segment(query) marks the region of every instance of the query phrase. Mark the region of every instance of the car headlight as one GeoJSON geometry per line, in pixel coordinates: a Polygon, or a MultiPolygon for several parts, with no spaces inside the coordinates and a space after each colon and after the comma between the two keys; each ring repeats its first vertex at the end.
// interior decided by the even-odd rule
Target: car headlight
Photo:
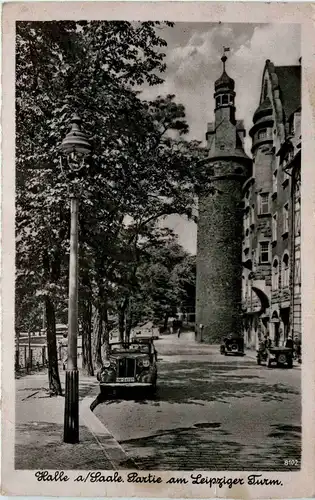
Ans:
{"type": "Polygon", "coordinates": [[[108,360],[107,359],[104,363],[104,367],[107,368],[111,367],[110,366],[110,361],[108,360]]]}
{"type": "Polygon", "coordinates": [[[144,368],[145,367],[149,367],[150,363],[149,360],[144,360],[143,363],[144,368]]]}

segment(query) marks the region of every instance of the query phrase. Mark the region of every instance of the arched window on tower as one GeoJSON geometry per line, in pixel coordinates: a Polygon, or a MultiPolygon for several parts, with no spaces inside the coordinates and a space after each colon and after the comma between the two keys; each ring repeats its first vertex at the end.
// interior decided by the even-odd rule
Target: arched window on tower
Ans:
{"type": "Polygon", "coordinates": [[[223,95],[222,98],[222,105],[226,105],[229,104],[229,96],[227,95],[223,95]]]}
{"type": "Polygon", "coordinates": [[[217,96],[219,97],[216,97],[216,105],[218,108],[221,104],[221,96],[217,96]]]}

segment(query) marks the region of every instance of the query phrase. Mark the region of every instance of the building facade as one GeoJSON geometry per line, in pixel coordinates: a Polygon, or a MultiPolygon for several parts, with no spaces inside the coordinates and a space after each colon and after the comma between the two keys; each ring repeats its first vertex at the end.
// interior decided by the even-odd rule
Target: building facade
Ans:
{"type": "Polygon", "coordinates": [[[253,124],[251,131],[253,163],[252,176],[243,184],[243,200],[244,204],[243,225],[242,260],[243,264],[242,289],[243,326],[245,343],[249,347],[255,348],[264,335],[268,334],[276,345],[282,345],[289,337],[301,339],[301,295],[300,218],[301,146],[301,66],[276,66],[268,59],[264,67],[259,105],[253,117],[253,124]]]}
{"type": "Polygon", "coordinates": [[[241,289],[242,279],[242,221],[243,217],[242,204],[242,188],[244,183],[251,175],[251,160],[245,152],[243,142],[245,134],[243,122],[235,119],[235,81],[226,74],[225,65],[227,59],[225,54],[222,58],[223,70],[221,77],[215,82],[215,123],[209,123],[206,136],[209,153],[206,164],[215,193],[199,197],[198,204],[199,217],[197,234],[196,283],[196,324],[197,340],[212,343],[218,342],[225,336],[231,333],[242,333],[241,289]]]}

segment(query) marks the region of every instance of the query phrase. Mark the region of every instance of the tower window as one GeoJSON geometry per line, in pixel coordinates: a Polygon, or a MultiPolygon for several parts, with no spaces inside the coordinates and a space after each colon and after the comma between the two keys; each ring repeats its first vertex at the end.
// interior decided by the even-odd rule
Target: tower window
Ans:
{"type": "Polygon", "coordinates": [[[229,100],[228,95],[223,95],[222,98],[222,102],[223,106],[224,104],[228,104],[229,102],[229,100]]]}
{"type": "Polygon", "coordinates": [[[301,263],[300,259],[296,259],[295,262],[294,280],[294,284],[300,286],[301,282],[301,263]]]}
{"type": "Polygon", "coordinates": [[[267,136],[267,129],[263,129],[259,131],[258,134],[258,139],[265,139],[267,136]]]}
{"type": "Polygon", "coordinates": [[[269,212],[269,193],[261,193],[260,196],[260,214],[268,214],[269,212]]]}
{"type": "Polygon", "coordinates": [[[272,275],[272,289],[274,290],[278,290],[279,282],[279,271],[278,260],[276,257],[273,262],[272,275]]]}
{"type": "Polygon", "coordinates": [[[269,263],[269,242],[260,242],[260,263],[269,263]]]}
{"type": "Polygon", "coordinates": [[[219,97],[216,97],[216,105],[217,107],[221,105],[221,96],[217,96],[219,97]]]}
{"type": "Polygon", "coordinates": [[[250,221],[251,225],[254,225],[255,223],[255,207],[256,206],[252,205],[250,211],[250,221]]]}
{"type": "Polygon", "coordinates": [[[277,171],[276,169],[273,174],[273,193],[277,193],[278,184],[278,180],[277,171]]]}
{"type": "Polygon", "coordinates": [[[275,214],[273,215],[272,224],[272,240],[273,242],[277,241],[277,214],[275,214]]]}
{"type": "Polygon", "coordinates": [[[286,253],[285,253],[282,260],[282,277],[281,275],[282,281],[282,287],[284,288],[289,286],[289,255],[286,253]]]}
{"type": "Polygon", "coordinates": [[[300,199],[297,199],[295,203],[295,211],[294,220],[295,232],[295,236],[300,236],[301,232],[301,222],[300,203],[300,199]]]}

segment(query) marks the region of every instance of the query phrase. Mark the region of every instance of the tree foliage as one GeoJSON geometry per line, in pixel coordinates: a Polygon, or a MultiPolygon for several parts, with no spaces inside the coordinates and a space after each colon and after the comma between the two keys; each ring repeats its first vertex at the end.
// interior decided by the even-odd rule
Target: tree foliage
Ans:
{"type": "MultiPolygon", "coordinates": [[[[207,186],[206,176],[201,175],[198,162],[204,153],[198,142],[184,140],[188,130],[184,107],[177,103],[174,95],[160,96],[151,102],[140,100],[139,89],[143,83],[151,85],[161,83],[165,68],[163,48],[167,44],[158,34],[156,21],[139,23],[92,21],[54,21],[50,22],[18,22],[16,33],[16,193],[17,275],[16,298],[17,315],[21,317],[40,300],[45,304],[47,318],[54,322],[56,313],[64,312],[67,306],[69,246],[69,186],[80,191],[80,314],[84,337],[84,363],[89,373],[94,371],[90,354],[93,324],[97,324],[95,345],[108,340],[108,313],[114,311],[122,316],[123,328],[126,328],[126,315],[130,306],[130,297],[139,293],[138,278],[139,268],[145,277],[142,261],[146,254],[143,247],[156,243],[160,218],[174,213],[194,217],[195,194],[201,186],[207,186]],[[71,173],[66,163],[60,164],[60,144],[68,131],[72,113],[77,111],[82,118],[85,131],[93,143],[93,153],[89,161],[77,166],[76,174],[71,173]]],[[[55,351],[55,327],[51,323],[47,328],[51,350],[49,370],[52,392],[61,392],[55,351]]],[[[97,346],[96,358],[101,356],[97,346]]]]}

